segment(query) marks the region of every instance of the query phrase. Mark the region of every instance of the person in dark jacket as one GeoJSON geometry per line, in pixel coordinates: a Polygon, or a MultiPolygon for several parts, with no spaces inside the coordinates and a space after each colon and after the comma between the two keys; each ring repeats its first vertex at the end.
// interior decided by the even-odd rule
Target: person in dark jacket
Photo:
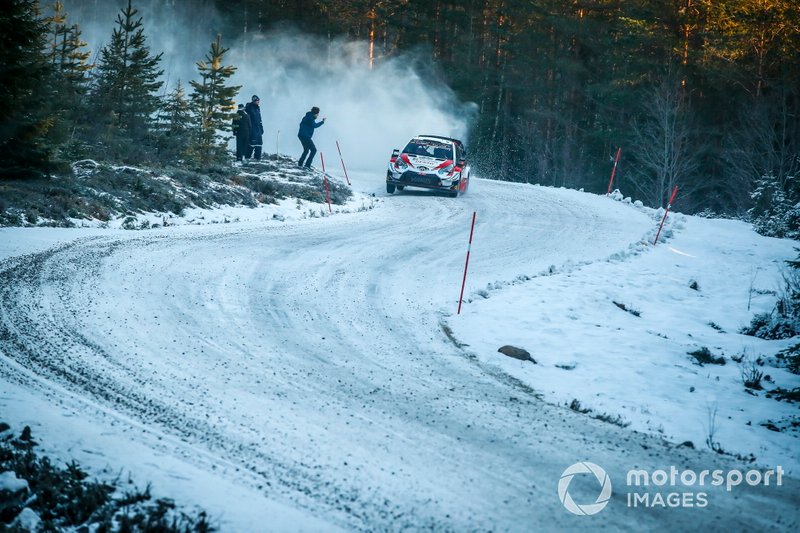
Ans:
{"type": "Polygon", "coordinates": [[[319,108],[315,106],[310,111],[306,113],[300,123],[298,137],[303,147],[303,152],[298,162],[299,167],[311,168],[311,163],[317,151],[315,145],[311,139],[315,129],[324,124],[326,119],[324,118],[319,122],[315,121],[320,112],[319,108]]]}
{"type": "Polygon", "coordinates": [[[245,111],[250,118],[251,125],[250,134],[250,144],[247,149],[246,158],[252,157],[256,160],[260,160],[262,151],[263,139],[263,127],[260,109],[260,100],[257,95],[253,95],[251,101],[245,106],[245,111]]]}
{"type": "Polygon", "coordinates": [[[239,104],[236,117],[232,118],[232,129],[236,139],[236,160],[240,163],[247,154],[251,136],[251,123],[249,115],[245,112],[245,105],[239,104]]]}

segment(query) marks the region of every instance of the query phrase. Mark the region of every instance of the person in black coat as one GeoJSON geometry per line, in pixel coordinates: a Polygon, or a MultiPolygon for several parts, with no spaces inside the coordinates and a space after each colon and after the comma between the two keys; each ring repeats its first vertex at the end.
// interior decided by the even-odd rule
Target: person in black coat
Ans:
{"type": "Polygon", "coordinates": [[[233,132],[236,138],[236,160],[241,162],[247,153],[250,142],[251,134],[251,121],[249,115],[245,112],[245,105],[239,104],[236,117],[232,118],[232,126],[233,132]]]}
{"type": "Polygon", "coordinates": [[[251,101],[245,106],[245,111],[250,118],[251,125],[250,134],[250,143],[247,149],[246,158],[254,157],[255,160],[260,160],[262,151],[263,139],[263,127],[260,109],[260,100],[257,95],[253,95],[251,101]]]}
{"type": "Polygon", "coordinates": [[[298,137],[303,147],[303,152],[298,162],[299,167],[311,168],[311,163],[317,151],[315,146],[311,138],[313,136],[314,130],[324,124],[326,119],[324,118],[319,122],[315,122],[320,111],[318,107],[314,106],[310,111],[306,113],[300,123],[298,137]]]}

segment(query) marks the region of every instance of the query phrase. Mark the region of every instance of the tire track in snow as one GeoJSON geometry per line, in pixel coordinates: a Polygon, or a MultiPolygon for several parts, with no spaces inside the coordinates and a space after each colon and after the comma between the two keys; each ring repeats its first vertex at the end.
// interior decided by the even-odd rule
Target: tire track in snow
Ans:
{"type": "MultiPolygon", "coordinates": [[[[404,194],[385,201],[382,210],[278,226],[143,234],[133,238],[84,241],[40,254],[25,262],[7,262],[0,271],[0,351],[31,372],[175,438],[171,451],[213,469],[215,457],[229,467],[225,475],[262,488],[268,496],[305,508],[337,524],[356,529],[526,529],[537,523],[581,529],[557,502],[554,486],[563,468],[586,457],[605,465],[657,464],[666,454],[675,465],[697,460],[657,440],[592,421],[538,401],[530,390],[470,361],[443,336],[440,323],[455,307],[471,211],[480,211],[470,270],[470,286],[481,286],[549,267],[603,259],[610,250],[623,250],[642,235],[649,220],[624,206],[598,211],[600,199],[576,193],[477,180],[471,193],[457,201],[423,194],[404,194]]],[[[607,511],[591,527],[664,527],[664,515],[644,512],[633,519],[621,511],[607,511]]],[[[669,517],[670,525],[697,526],[696,516],[669,517]]],[[[744,519],[732,508],[727,508],[732,521],[744,519]]]]}

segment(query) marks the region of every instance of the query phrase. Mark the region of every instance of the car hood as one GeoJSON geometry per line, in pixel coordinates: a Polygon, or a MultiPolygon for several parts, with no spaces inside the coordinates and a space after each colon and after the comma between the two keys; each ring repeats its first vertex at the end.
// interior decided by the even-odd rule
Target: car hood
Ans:
{"type": "Polygon", "coordinates": [[[452,161],[423,156],[402,153],[401,156],[405,161],[414,167],[419,170],[432,170],[449,165],[452,161]]]}

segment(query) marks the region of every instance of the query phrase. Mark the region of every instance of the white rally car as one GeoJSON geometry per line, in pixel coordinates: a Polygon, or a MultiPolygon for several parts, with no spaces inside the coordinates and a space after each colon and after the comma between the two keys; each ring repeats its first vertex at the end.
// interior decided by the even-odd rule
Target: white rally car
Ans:
{"type": "Polygon", "coordinates": [[[386,181],[387,193],[391,194],[408,186],[443,191],[454,198],[468,189],[470,169],[466,157],[466,151],[462,142],[456,139],[432,135],[419,135],[410,140],[402,151],[395,149],[389,162],[386,181]]]}

